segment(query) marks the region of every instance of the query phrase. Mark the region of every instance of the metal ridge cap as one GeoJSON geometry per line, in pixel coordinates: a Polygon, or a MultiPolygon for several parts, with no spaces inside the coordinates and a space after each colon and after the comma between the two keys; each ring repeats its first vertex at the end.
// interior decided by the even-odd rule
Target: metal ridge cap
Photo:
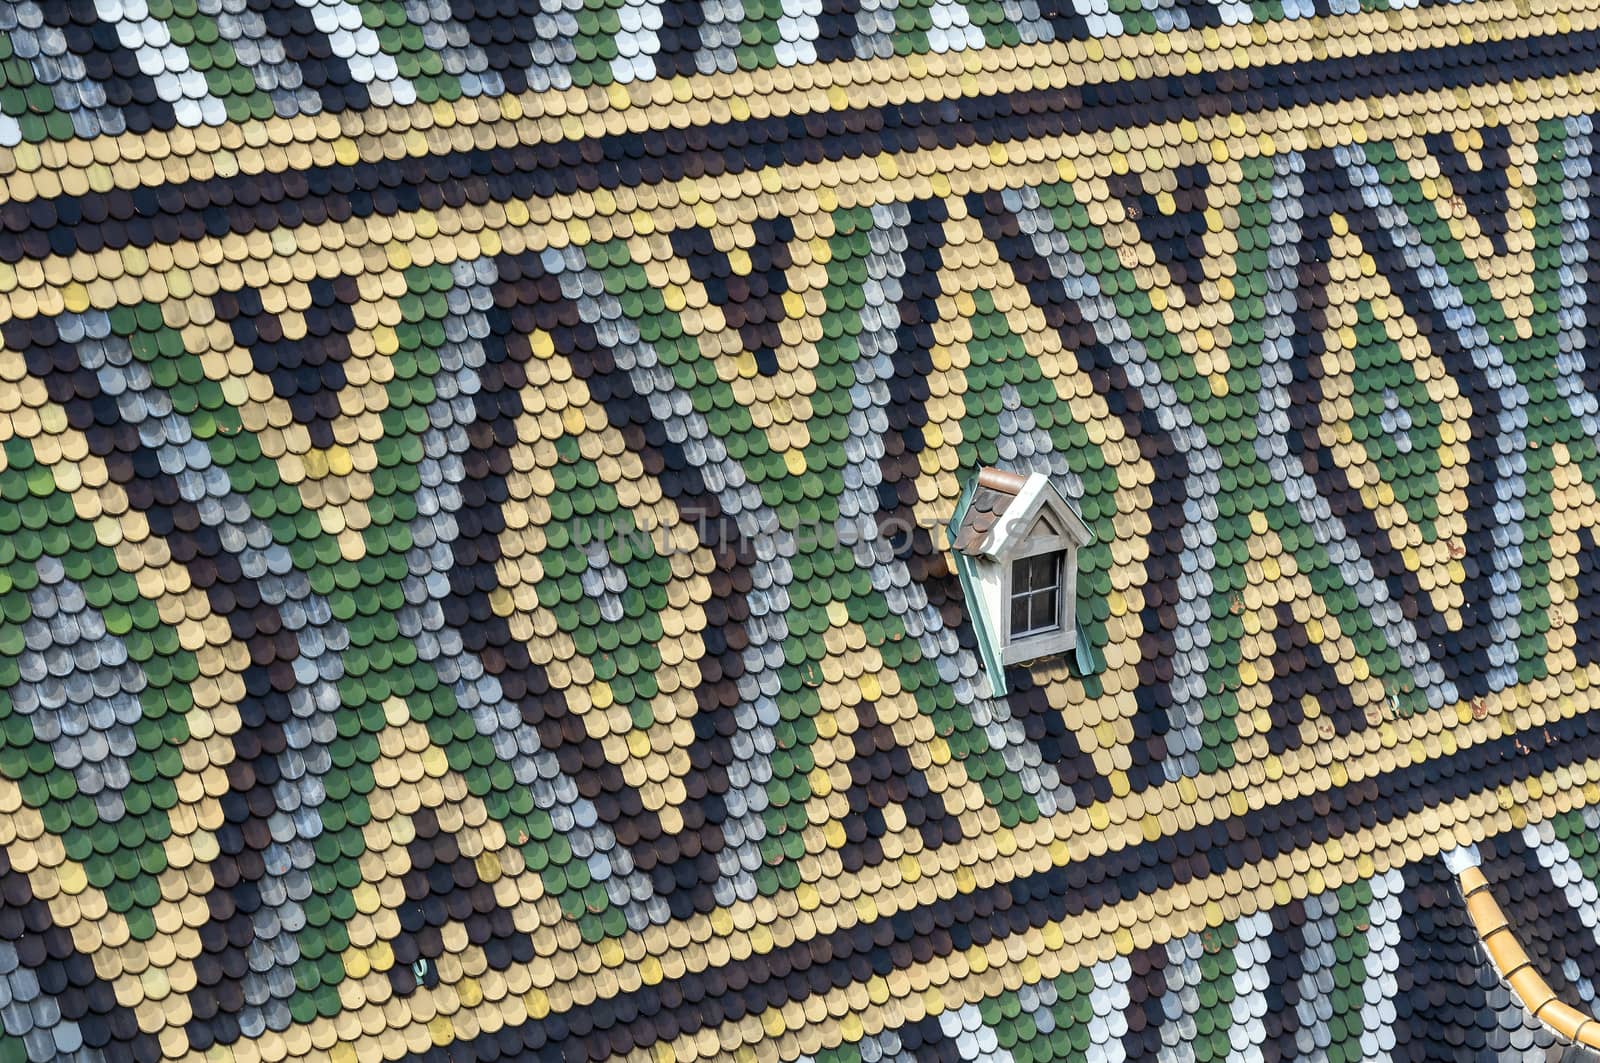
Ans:
{"type": "Polygon", "coordinates": [[[1600,1021],[1560,1000],[1519,942],[1480,867],[1470,865],[1454,869],[1458,884],[1462,890],[1469,919],[1498,973],[1534,1017],[1564,1039],[1592,1048],[1600,1048],[1600,1021]]]}

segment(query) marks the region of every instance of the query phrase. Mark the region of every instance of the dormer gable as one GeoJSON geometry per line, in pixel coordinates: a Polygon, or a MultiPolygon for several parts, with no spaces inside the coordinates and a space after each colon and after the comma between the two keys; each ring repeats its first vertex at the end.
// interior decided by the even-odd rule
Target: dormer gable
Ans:
{"type": "Polygon", "coordinates": [[[977,477],[977,486],[964,528],[973,533],[964,544],[958,535],[956,549],[997,561],[1007,561],[1023,551],[1033,552],[1048,540],[1057,540],[1061,548],[1081,549],[1093,539],[1086,524],[1047,476],[1037,473],[1027,476],[986,467],[977,477]]]}

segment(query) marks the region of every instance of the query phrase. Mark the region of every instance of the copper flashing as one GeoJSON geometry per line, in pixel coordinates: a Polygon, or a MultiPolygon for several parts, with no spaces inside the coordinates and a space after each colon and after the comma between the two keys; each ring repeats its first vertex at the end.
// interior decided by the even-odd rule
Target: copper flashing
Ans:
{"type": "Polygon", "coordinates": [[[1560,1000],[1515,937],[1501,908],[1489,889],[1489,883],[1480,868],[1468,866],[1459,870],[1457,876],[1464,895],[1467,912],[1492,961],[1512,990],[1535,1017],[1565,1039],[1593,1048],[1600,1048],[1600,1021],[1560,1000]]]}
{"type": "Polygon", "coordinates": [[[978,474],[978,485],[1004,494],[1017,495],[1027,483],[1027,476],[993,467],[985,467],[978,474]]]}

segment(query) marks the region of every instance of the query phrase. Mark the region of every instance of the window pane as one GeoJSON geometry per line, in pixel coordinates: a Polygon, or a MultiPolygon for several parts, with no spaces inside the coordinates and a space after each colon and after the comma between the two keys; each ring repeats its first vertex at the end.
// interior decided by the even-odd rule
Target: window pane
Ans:
{"type": "Polygon", "coordinates": [[[1014,578],[1014,590],[1021,591],[1045,590],[1054,586],[1056,581],[1057,563],[1059,555],[1048,554],[1023,559],[1016,564],[1016,574],[1014,578]]]}
{"type": "Polygon", "coordinates": [[[1029,602],[1029,595],[1025,594],[1014,594],[1011,603],[1011,630],[1014,635],[1023,633],[1030,629],[1029,602]]]}
{"type": "Polygon", "coordinates": [[[1032,617],[1032,627],[1036,630],[1051,629],[1057,626],[1058,621],[1057,608],[1057,590],[1053,585],[1046,591],[1033,594],[1032,617]]]}
{"type": "Polygon", "coordinates": [[[1037,567],[1036,580],[1035,589],[1047,591],[1053,595],[1058,585],[1060,555],[1052,554],[1038,557],[1033,559],[1037,567]]]}
{"type": "Polygon", "coordinates": [[[1011,628],[1013,637],[1040,633],[1056,629],[1059,625],[1059,595],[1064,553],[1056,553],[1024,558],[1014,563],[1012,575],[1011,628]]]}

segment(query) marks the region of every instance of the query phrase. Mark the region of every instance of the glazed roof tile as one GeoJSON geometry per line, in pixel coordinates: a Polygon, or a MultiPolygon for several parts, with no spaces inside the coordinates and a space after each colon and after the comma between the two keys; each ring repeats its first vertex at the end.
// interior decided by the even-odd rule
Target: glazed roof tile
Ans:
{"type": "Polygon", "coordinates": [[[0,1061],[986,1063],[1166,1059],[1581,1058],[1581,1026],[1548,1014],[1600,1016],[1600,738],[1591,716],[1600,688],[1600,354],[1590,352],[1600,9],[1592,0],[1394,4],[1364,0],[0,0],[0,1061]],[[1049,474],[1094,534],[1079,556],[1080,659],[1010,669],[1003,699],[987,687],[945,529],[969,486],[971,531],[1007,504],[980,469],[1049,474]]]}
{"type": "Polygon", "coordinates": [[[1007,512],[1026,482],[1027,477],[990,467],[979,470],[976,475],[976,484],[953,541],[952,549],[966,553],[976,552],[983,544],[997,520],[1007,512]]]}

